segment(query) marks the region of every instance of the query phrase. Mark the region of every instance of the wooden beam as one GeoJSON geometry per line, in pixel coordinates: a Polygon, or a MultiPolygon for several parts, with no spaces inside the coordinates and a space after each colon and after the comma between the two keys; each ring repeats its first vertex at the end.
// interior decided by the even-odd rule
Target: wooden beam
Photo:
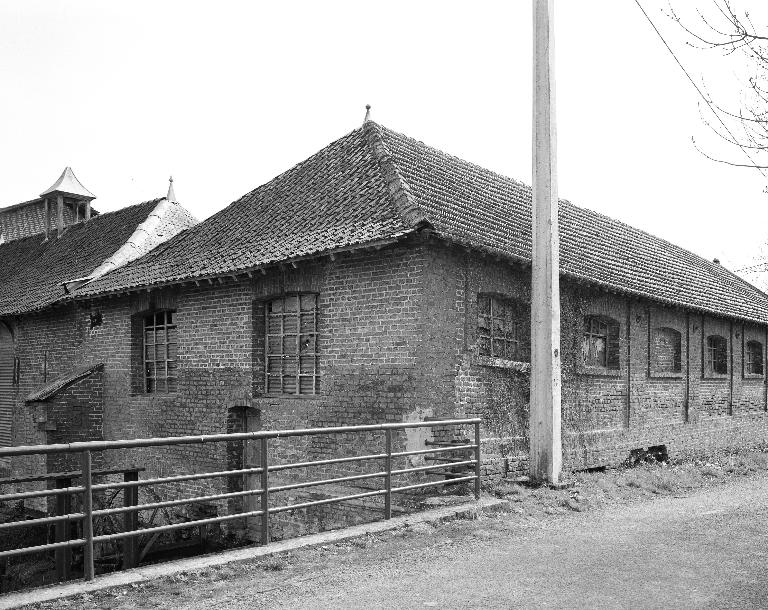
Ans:
{"type": "Polygon", "coordinates": [[[63,199],[63,195],[59,194],[57,197],[57,212],[56,210],[57,235],[59,236],[63,233],[64,227],[64,218],[63,199]]]}
{"type": "Polygon", "coordinates": [[[559,485],[562,463],[561,426],[561,382],[558,199],[556,169],[556,146],[554,52],[553,0],[533,0],[534,53],[533,114],[533,230],[531,340],[530,453],[529,463],[530,475],[533,480],[559,485]]]}
{"type": "Polygon", "coordinates": [[[45,237],[46,241],[49,237],[50,223],[50,208],[49,199],[45,198],[44,202],[45,224],[45,237]]]}

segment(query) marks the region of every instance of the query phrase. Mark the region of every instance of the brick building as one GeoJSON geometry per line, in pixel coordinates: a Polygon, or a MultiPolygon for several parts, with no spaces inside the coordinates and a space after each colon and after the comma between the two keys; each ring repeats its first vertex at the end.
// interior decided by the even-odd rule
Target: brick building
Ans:
{"type": "Polygon", "coordinates": [[[83,344],[84,334],[94,333],[101,323],[97,315],[83,321],[76,313],[81,306],[71,298],[76,289],[142,255],[196,222],[174,199],[172,188],[168,196],[104,214],[91,210],[91,202],[95,197],[79,182],[70,168],[66,168],[59,179],[37,199],[0,209],[0,336],[0,445],[102,438],[101,403],[103,367],[86,356],[73,361],[74,350],[83,344]]]}
{"type": "MultiPolygon", "coordinates": [[[[214,215],[134,260],[71,287],[68,293],[12,311],[0,288],[0,318],[13,336],[15,360],[14,443],[49,442],[54,437],[39,425],[41,399],[49,394],[45,375],[62,379],[69,394],[57,393],[52,418],[67,419],[67,405],[82,406],[103,414],[96,434],[108,439],[477,416],[483,419],[483,451],[489,475],[523,469],[527,450],[531,192],[528,186],[443,153],[368,120],[364,125],[214,215]]],[[[560,209],[564,462],[570,468],[620,463],[634,449],[664,445],[673,456],[768,439],[765,360],[768,337],[768,296],[717,264],[612,219],[563,201],[560,209]]],[[[137,451],[132,458],[155,475],[217,468],[245,457],[230,454],[226,447],[183,447],[137,451]]],[[[297,455],[315,457],[358,452],[349,438],[273,447],[276,461],[297,455]]],[[[401,447],[424,448],[426,434],[414,431],[396,440],[401,447]]],[[[84,430],[93,420],[86,413],[56,430],[84,430]]],[[[118,464],[124,455],[104,456],[118,464]]],[[[143,215],[154,203],[138,205],[143,215]]],[[[57,280],[79,275],[58,273],[57,280]]]]}

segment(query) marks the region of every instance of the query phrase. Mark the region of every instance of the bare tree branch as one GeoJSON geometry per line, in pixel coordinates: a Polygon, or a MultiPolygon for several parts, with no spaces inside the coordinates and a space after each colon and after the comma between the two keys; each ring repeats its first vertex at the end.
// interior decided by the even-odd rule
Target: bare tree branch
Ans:
{"type": "Polygon", "coordinates": [[[746,63],[738,65],[742,72],[745,68],[752,73],[742,84],[740,108],[731,110],[726,108],[734,105],[717,102],[704,83],[700,86],[693,83],[708,106],[711,116],[699,104],[699,112],[702,122],[720,140],[732,146],[738,146],[752,163],[739,163],[708,154],[692,139],[693,144],[697,151],[709,160],[737,167],[750,167],[762,170],[768,167],[756,159],[768,152],[768,66],[768,31],[758,31],[748,9],[737,8],[732,0],[712,0],[704,6],[697,6],[688,18],[672,6],[672,0],[668,0],[665,14],[683,31],[687,46],[700,50],[717,51],[727,58],[740,57],[746,63]],[[748,151],[752,151],[756,158],[751,157],[748,151]]]}

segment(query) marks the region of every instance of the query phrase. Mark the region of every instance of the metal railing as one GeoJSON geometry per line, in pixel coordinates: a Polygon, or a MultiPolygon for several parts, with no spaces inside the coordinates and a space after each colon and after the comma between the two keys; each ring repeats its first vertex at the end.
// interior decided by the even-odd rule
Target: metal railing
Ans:
{"type": "Polygon", "coordinates": [[[0,552],[0,559],[51,550],[60,551],[82,546],[84,580],[94,579],[94,544],[123,539],[124,567],[129,567],[124,558],[131,556],[136,563],[136,537],[248,518],[260,517],[260,543],[270,543],[270,516],[289,511],[367,498],[384,496],[384,519],[392,518],[392,494],[444,485],[473,482],[475,499],[480,495],[481,469],[479,419],[456,419],[450,420],[351,426],[127,440],[77,442],[62,444],[7,447],[0,448],[0,458],[33,455],[80,454],[81,472],[67,474],[82,478],[81,485],[0,495],[0,502],[82,494],[82,512],[62,514],[29,520],[0,523],[0,534],[13,528],[78,522],[82,523],[82,537],[0,552]],[[259,441],[260,467],[197,473],[139,480],[138,471],[121,482],[93,483],[92,452],[109,450],[211,443],[233,441],[259,441]],[[367,432],[384,432],[384,453],[270,465],[268,457],[269,440],[292,437],[367,432]],[[138,487],[207,479],[260,474],[260,488],[138,504],[138,487]],[[247,497],[260,496],[259,510],[245,510],[237,513],[139,529],[137,512],[177,506],[247,497]],[[393,451],[393,432],[412,428],[432,428],[446,426],[473,426],[474,442],[452,443],[419,450],[393,451]],[[276,506],[270,505],[270,496],[280,492],[377,478],[383,479],[383,488],[331,498],[276,506]],[[382,460],[385,469],[374,472],[270,486],[269,474],[296,469],[382,460]],[[393,459],[415,456],[424,456],[458,451],[474,454],[473,458],[416,467],[393,469],[393,459]],[[393,486],[393,478],[414,473],[438,474],[445,468],[466,467],[470,474],[433,481],[393,486]],[[124,490],[125,506],[93,510],[93,494],[107,489],[124,490]],[[116,514],[124,514],[124,532],[94,535],[94,519],[116,514]]]}

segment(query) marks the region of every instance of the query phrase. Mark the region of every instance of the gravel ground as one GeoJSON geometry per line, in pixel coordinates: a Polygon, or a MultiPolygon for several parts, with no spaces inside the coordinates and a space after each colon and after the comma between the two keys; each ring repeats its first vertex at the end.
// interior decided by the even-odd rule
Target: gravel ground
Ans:
{"type": "Polygon", "coordinates": [[[653,467],[580,478],[577,488],[558,492],[511,487],[497,491],[514,501],[512,512],[475,521],[456,521],[436,528],[424,525],[342,544],[168,578],[149,583],[41,605],[34,608],[224,608],[231,610],[250,608],[577,608],[768,608],[768,587],[763,576],[768,556],[768,475],[762,467],[730,477],[720,466],[700,465],[677,470],[653,467]]]}

